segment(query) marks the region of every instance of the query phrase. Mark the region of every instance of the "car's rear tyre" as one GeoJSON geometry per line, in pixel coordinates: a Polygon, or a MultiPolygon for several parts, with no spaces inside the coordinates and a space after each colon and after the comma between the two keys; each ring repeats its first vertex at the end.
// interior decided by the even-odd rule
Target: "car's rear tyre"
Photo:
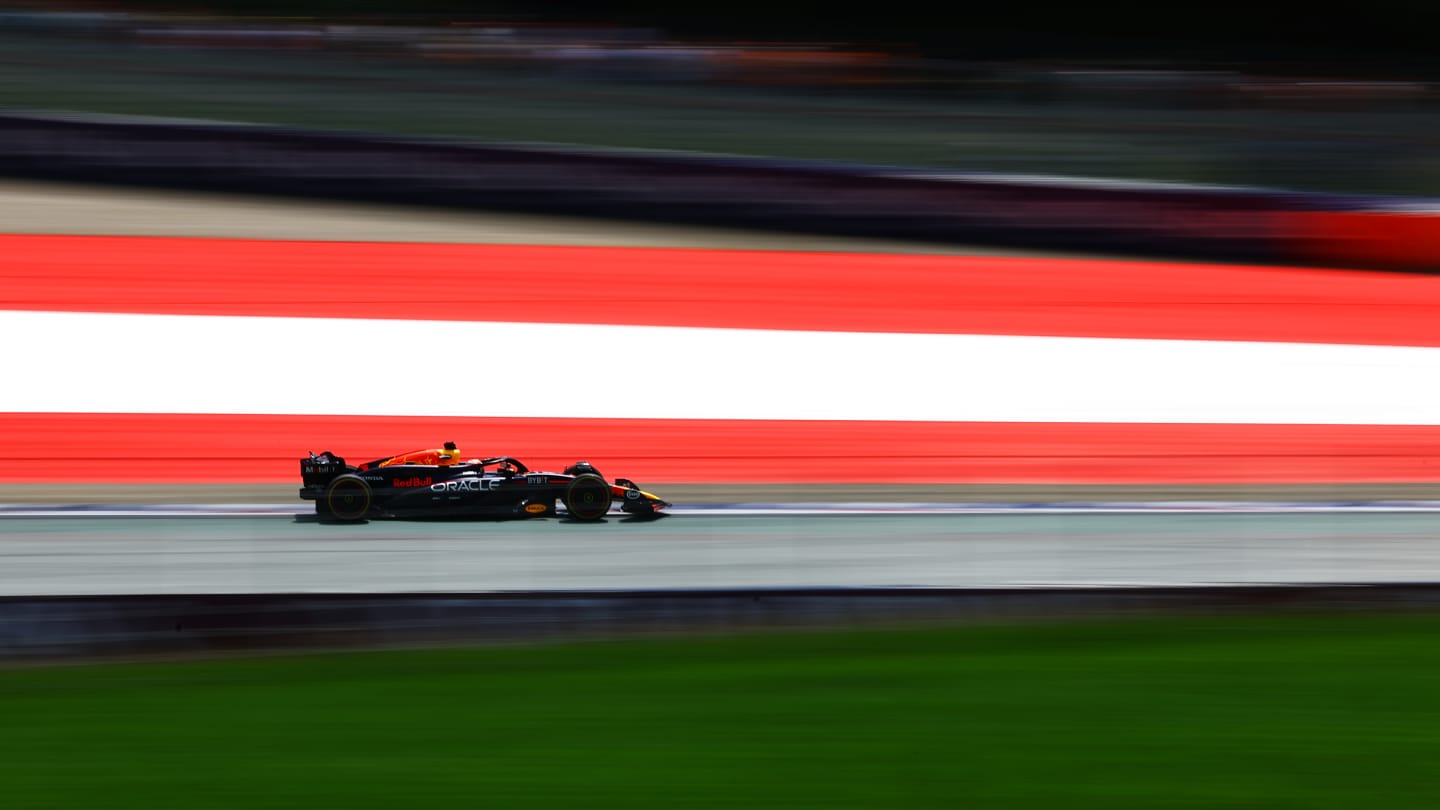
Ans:
{"type": "Polygon", "coordinates": [[[354,521],[364,519],[369,513],[372,502],[372,490],[367,482],[355,475],[341,475],[329,483],[321,503],[329,517],[339,521],[354,521]]]}
{"type": "Polygon", "coordinates": [[[571,518],[584,521],[593,521],[601,519],[610,509],[612,498],[610,486],[598,475],[585,474],[577,477],[568,486],[563,497],[563,502],[571,518]]]}

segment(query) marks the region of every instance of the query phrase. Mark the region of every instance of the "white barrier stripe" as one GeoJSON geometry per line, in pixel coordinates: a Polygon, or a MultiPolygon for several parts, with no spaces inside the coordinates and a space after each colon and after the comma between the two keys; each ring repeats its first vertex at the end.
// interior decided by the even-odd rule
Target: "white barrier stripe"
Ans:
{"type": "Polygon", "coordinates": [[[917,421],[1440,425],[1440,348],[1246,342],[819,332],[555,324],[191,316],[0,311],[0,336],[10,348],[0,404],[4,412],[266,414],[917,421]]]}

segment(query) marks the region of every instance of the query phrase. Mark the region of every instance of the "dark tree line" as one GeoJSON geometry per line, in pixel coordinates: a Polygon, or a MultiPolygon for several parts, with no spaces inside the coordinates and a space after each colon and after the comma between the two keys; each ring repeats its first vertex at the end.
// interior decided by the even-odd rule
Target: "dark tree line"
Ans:
{"type": "Polygon", "coordinates": [[[1440,3],[1433,0],[1371,0],[1365,4],[1252,0],[1168,0],[1164,2],[1020,0],[952,0],[804,3],[704,0],[621,0],[604,4],[561,0],[518,2],[511,0],[148,0],[142,4],[111,2],[112,7],[294,17],[308,15],[354,20],[428,22],[489,19],[528,22],[605,22],[662,29],[674,37],[872,43],[908,47],[918,54],[940,58],[1165,58],[1223,60],[1298,60],[1339,63],[1378,70],[1428,65],[1435,61],[1434,32],[1440,29],[1440,3]]]}

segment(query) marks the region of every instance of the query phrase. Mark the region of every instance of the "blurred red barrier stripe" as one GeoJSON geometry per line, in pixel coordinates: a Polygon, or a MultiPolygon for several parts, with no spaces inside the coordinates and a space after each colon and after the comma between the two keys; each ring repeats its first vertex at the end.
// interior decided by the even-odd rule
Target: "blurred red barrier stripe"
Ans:
{"type": "Polygon", "coordinates": [[[467,455],[511,454],[538,468],[556,469],[579,459],[591,460],[604,472],[646,482],[981,483],[1300,483],[1425,481],[1440,478],[1440,426],[1169,424],[1098,424],[559,419],[155,414],[7,414],[0,414],[0,482],[191,483],[298,482],[298,459],[310,451],[332,450],[356,462],[454,439],[467,455]]]}
{"type": "Polygon", "coordinates": [[[1015,258],[628,248],[593,248],[398,243],[282,242],[211,239],[0,235],[0,309],[55,311],[621,324],[807,330],[1234,340],[1440,346],[1440,278],[1343,271],[1187,264],[1015,258]]]}
{"type": "Polygon", "coordinates": [[[1312,261],[1435,272],[1440,272],[1440,210],[1433,209],[1413,212],[1374,210],[1350,211],[1297,211],[1287,213],[1281,231],[1299,235],[1292,243],[1290,253],[1312,261]]]}

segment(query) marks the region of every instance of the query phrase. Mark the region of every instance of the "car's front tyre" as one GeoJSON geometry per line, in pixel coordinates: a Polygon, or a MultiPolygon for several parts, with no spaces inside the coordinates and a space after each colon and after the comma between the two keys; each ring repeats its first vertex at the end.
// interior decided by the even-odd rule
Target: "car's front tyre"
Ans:
{"type": "Polygon", "coordinates": [[[567,487],[562,500],[570,517],[583,521],[594,521],[602,519],[610,508],[612,501],[611,486],[600,476],[591,474],[582,474],[574,479],[567,487]]]}

